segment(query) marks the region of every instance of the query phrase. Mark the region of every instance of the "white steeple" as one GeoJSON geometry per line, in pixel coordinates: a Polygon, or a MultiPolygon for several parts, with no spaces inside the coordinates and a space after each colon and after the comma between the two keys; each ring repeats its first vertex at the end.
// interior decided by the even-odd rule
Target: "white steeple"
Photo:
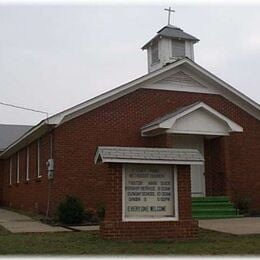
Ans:
{"type": "Polygon", "coordinates": [[[170,24],[170,13],[175,11],[170,8],[165,10],[169,12],[168,15],[168,25],[163,27],[162,29],[158,31],[156,36],[152,38],[149,42],[145,44],[142,48],[147,50],[148,64],[148,71],[149,73],[153,71],[157,70],[179,59],[186,57],[191,58],[189,59],[194,60],[194,50],[193,45],[200,40],[185,32],[181,29],[170,24]]]}

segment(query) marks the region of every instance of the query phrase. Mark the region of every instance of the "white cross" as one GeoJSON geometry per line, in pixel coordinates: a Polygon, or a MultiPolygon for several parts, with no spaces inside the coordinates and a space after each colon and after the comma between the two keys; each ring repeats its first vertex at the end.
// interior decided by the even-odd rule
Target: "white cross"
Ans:
{"type": "Polygon", "coordinates": [[[168,25],[170,25],[170,17],[172,11],[174,14],[175,10],[171,9],[171,7],[167,8],[169,9],[166,8],[163,10],[168,11],[168,25]]]}

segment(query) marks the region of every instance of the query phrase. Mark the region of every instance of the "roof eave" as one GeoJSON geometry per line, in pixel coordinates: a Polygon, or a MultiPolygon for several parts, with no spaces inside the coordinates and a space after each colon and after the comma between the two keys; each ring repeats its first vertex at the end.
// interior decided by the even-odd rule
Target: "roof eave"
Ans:
{"type": "Polygon", "coordinates": [[[158,36],[160,35],[157,35],[155,36],[144,45],[141,49],[143,50],[147,49],[150,44],[155,40],[160,37],[158,36]]]}
{"type": "Polygon", "coordinates": [[[182,40],[194,42],[194,44],[200,41],[200,40],[194,37],[194,39],[188,39],[181,37],[173,37],[157,34],[159,35],[157,35],[147,42],[141,49],[143,50],[147,49],[152,42],[156,40],[158,40],[156,39],[160,37],[163,38],[178,39],[182,40]]]}
{"type": "Polygon", "coordinates": [[[25,146],[36,140],[43,135],[51,130],[55,127],[55,125],[47,124],[44,119],[44,121],[42,121],[37,125],[31,129],[22,136],[17,140],[6,148],[0,155],[0,159],[4,159],[9,157],[11,155],[18,151],[25,146]]]}
{"type": "Polygon", "coordinates": [[[125,164],[123,163],[132,164],[146,164],[167,165],[200,165],[204,164],[204,160],[199,161],[185,160],[152,160],[146,159],[148,160],[142,159],[130,159],[132,158],[126,159],[122,159],[118,158],[114,159],[112,158],[108,158],[110,159],[102,159],[98,162],[101,163],[116,163],[125,164]]]}
{"type": "Polygon", "coordinates": [[[236,95],[251,105],[258,110],[259,114],[259,116],[258,120],[260,120],[260,104],[259,104],[244,94],[233,87],[229,84],[207,70],[201,66],[190,59],[189,58],[185,58],[187,63],[188,64],[192,67],[196,69],[203,74],[212,80],[220,85],[221,85],[226,89],[232,93],[236,95]]]}

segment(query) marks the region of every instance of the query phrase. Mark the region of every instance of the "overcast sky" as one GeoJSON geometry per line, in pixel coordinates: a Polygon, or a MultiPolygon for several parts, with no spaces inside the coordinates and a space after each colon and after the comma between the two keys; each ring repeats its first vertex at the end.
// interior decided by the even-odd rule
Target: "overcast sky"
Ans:
{"type": "MultiPolygon", "coordinates": [[[[53,114],[116,87],[133,79],[147,73],[146,52],[140,49],[167,21],[167,14],[162,10],[170,4],[136,5],[104,5],[59,5],[55,6],[4,4],[0,4],[0,102],[6,102],[29,107],[46,111],[53,114]]],[[[181,5],[176,3],[175,7],[174,24],[180,27],[186,32],[191,34],[201,40],[195,46],[195,61],[260,104],[260,6],[255,4],[246,6],[227,5],[221,6],[202,4],[198,5],[190,4],[181,5]]],[[[43,115],[0,106],[0,123],[23,124],[34,124],[43,119],[43,115]]]]}

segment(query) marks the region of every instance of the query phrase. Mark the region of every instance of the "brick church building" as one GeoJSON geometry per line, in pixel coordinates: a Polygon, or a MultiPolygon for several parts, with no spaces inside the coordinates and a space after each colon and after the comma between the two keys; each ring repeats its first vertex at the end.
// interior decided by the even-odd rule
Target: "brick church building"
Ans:
{"type": "Polygon", "coordinates": [[[148,58],[148,74],[96,97],[50,117],[29,129],[10,143],[0,154],[1,205],[19,209],[53,215],[60,201],[68,194],[72,194],[80,198],[88,209],[95,211],[100,205],[104,205],[106,212],[101,228],[101,233],[104,237],[122,239],[192,238],[196,236],[198,229],[197,221],[192,218],[191,197],[226,196],[233,202],[239,198],[250,198],[250,209],[260,209],[260,106],[252,100],[202,67],[194,61],[194,46],[199,40],[176,26],[168,25],[157,32],[156,36],[143,46],[148,58]]]}

